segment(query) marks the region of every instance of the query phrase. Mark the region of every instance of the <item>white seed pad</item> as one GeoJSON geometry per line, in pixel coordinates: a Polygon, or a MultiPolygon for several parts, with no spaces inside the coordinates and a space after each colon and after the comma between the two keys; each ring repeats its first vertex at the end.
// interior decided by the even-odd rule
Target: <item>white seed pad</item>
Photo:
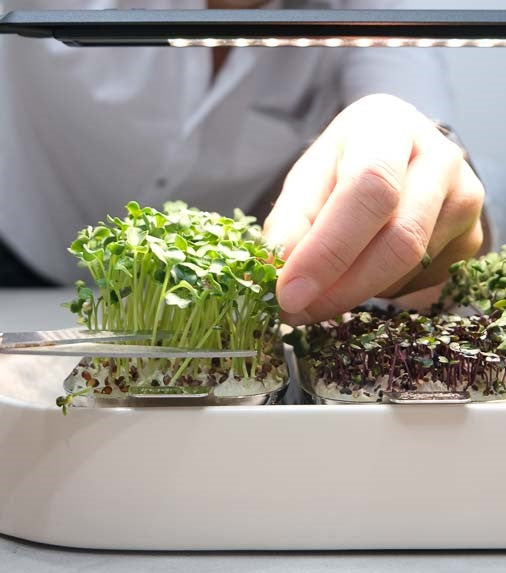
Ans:
{"type": "MultiPolygon", "coordinates": [[[[318,380],[313,387],[315,394],[321,398],[348,402],[361,403],[370,403],[380,400],[379,391],[387,392],[388,384],[388,377],[386,376],[376,382],[373,390],[365,388],[359,388],[352,390],[352,394],[346,394],[341,392],[341,387],[335,382],[329,383],[322,379],[318,380]]],[[[449,392],[448,386],[439,380],[419,380],[417,385],[416,392],[422,392],[434,393],[441,392],[449,392]]],[[[469,394],[472,401],[482,401],[504,399],[506,395],[484,396],[483,392],[486,388],[485,382],[479,381],[477,391],[470,388],[466,390],[469,394]]],[[[457,388],[456,391],[464,391],[464,388],[457,388]]]]}
{"type": "MultiPolygon", "coordinates": [[[[209,372],[205,370],[192,376],[192,382],[182,384],[186,387],[200,387],[212,389],[216,396],[226,397],[249,396],[275,391],[283,386],[287,379],[287,370],[284,363],[279,366],[272,366],[272,370],[262,381],[255,378],[234,376],[233,371],[227,371],[226,378],[214,386],[209,383],[209,372]]],[[[88,366],[80,364],[73,370],[71,378],[73,388],[75,392],[87,388],[87,380],[83,377],[83,373],[88,374],[98,383],[92,390],[96,393],[102,394],[108,385],[112,390],[108,395],[112,397],[124,397],[127,392],[121,392],[120,387],[115,383],[117,372],[112,374],[108,367],[101,364],[98,368],[93,364],[88,366]]],[[[132,362],[136,368],[138,376],[136,380],[127,381],[138,387],[153,388],[173,387],[180,386],[184,378],[180,377],[177,384],[172,380],[176,369],[170,366],[164,368],[154,367],[161,362],[155,358],[150,360],[136,360],[132,362]],[[170,381],[166,384],[167,376],[170,381]]],[[[214,375],[217,380],[224,376],[224,372],[215,372],[214,375]]]]}

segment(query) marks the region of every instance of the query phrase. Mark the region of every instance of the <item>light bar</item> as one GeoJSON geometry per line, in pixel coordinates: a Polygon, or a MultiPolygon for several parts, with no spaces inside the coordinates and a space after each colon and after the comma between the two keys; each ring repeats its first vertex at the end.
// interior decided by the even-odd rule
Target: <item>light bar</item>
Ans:
{"type": "Polygon", "coordinates": [[[499,47],[506,47],[506,11],[487,10],[242,10],[75,10],[13,11],[0,19],[0,33],[37,38],[54,38],[72,46],[161,46],[184,47],[190,46],[277,47],[287,46],[304,47],[320,46],[333,47],[499,47]]]}
{"type": "Polygon", "coordinates": [[[396,38],[362,37],[335,38],[268,38],[264,39],[254,38],[221,39],[215,38],[196,39],[180,38],[167,40],[167,44],[172,47],[268,47],[358,47],[362,48],[379,47],[395,48],[404,47],[445,47],[449,48],[476,47],[488,48],[495,47],[506,47],[506,40],[492,39],[451,39],[429,38],[416,39],[410,38],[396,38]]]}

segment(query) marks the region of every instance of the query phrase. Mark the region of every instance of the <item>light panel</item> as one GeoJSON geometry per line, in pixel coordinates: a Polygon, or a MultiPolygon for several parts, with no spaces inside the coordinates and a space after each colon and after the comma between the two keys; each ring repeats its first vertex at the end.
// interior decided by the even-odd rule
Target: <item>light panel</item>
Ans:
{"type": "Polygon", "coordinates": [[[407,38],[352,37],[340,38],[284,38],[268,38],[264,39],[254,38],[222,39],[214,38],[198,39],[186,38],[170,39],[166,42],[173,47],[305,47],[358,47],[362,48],[379,47],[395,48],[406,47],[429,48],[434,47],[457,48],[469,47],[474,48],[483,48],[506,47],[506,40],[490,39],[455,39],[423,38],[419,39],[407,38]]]}
{"type": "Polygon", "coordinates": [[[246,47],[297,47],[306,48],[315,46],[338,47],[451,47],[506,47],[506,10],[247,10],[138,10],[72,10],[14,11],[0,19],[0,34],[14,34],[35,38],[53,38],[72,46],[168,46],[177,47],[200,46],[211,48],[221,46],[246,47]]]}

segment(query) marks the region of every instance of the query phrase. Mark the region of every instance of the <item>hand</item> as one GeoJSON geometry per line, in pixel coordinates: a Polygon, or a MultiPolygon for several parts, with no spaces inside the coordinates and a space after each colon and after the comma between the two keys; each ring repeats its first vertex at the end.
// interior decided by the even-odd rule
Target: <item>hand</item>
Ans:
{"type": "Polygon", "coordinates": [[[374,296],[392,297],[422,289],[444,281],[450,263],[475,255],[484,240],[480,218],[484,197],[483,186],[463,157],[461,149],[442,135],[431,121],[406,102],[388,95],[372,95],[357,101],[339,115],[293,167],[285,182],[283,190],[265,224],[268,240],[285,247],[286,264],[278,281],[278,300],[284,312],[284,320],[294,325],[328,319],[346,311],[374,296]]]}

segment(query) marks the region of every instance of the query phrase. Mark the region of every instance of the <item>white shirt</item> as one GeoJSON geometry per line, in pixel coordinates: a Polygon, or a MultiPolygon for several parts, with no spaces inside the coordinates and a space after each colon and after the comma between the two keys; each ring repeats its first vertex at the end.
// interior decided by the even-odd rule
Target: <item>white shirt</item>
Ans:
{"type": "MultiPolygon", "coordinates": [[[[106,214],[122,215],[129,199],[159,207],[168,199],[181,199],[201,208],[227,212],[236,206],[246,210],[300,154],[306,143],[317,136],[339,110],[364,95],[380,92],[395,94],[411,102],[429,116],[451,120],[447,85],[438,52],[424,49],[234,48],[216,80],[212,83],[212,53],[208,48],[69,48],[54,40],[34,40],[5,36],[0,41],[0,235],[33,268],[56,281],[69,282],[76,278],[76,265],[66,250],[78,229],[104,219],[106,214]]],[[[3,0],[3,9],[94,9],[139,7],[139,0],[3,0]]],[[[409,7],[409,3],[390,0],[309,0],[305,2],[274,0],[267,7],[369,8],[409,7]]],[[[142,0],[142,8],[206,8],[206,0],[142,0]]]]}

